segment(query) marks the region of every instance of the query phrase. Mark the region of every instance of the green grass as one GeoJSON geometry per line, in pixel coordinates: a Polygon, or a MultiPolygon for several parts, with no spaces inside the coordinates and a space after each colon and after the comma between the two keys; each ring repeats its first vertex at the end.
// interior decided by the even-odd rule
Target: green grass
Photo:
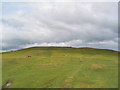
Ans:
{"type": "Polygon", "coordinates": [[[86,48],[80,48],[60,47],[34,47],[32,48],[31,48],[15,51],[10,52],[2,53],[2,59],[3,57],[2,64],[2,80],[2,85],[4,86],[7,81],[11,82],[11,84],[8,88],[117,88],[118,86],[118,52],[116,51],[102,49],[86,48]],[[30,55],[33,57],[28,57],[26,56],[30,55]]]}

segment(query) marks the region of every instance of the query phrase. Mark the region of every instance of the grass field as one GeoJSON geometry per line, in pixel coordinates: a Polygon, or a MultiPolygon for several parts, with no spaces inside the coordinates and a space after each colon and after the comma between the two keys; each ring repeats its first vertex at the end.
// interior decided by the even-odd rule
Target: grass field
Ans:
{"type": "Polygon", "coordinates": [[[116,51],[102,49],[86,48],[80,48],[60,47],[35,47],[31,48],[15,51],[3,53],[2,56],[3,60],[2,61],[3,68],[2,75],[3,75],[2,80],[3,78],[2,83],[3,87],[10,88],[117,88],[118,86],[118,52],[116,51]],[[6,87],[6,85],[9,81],[10,85],[6,87]],[[27,57],[30,56],[32,57],[27,57]]]}

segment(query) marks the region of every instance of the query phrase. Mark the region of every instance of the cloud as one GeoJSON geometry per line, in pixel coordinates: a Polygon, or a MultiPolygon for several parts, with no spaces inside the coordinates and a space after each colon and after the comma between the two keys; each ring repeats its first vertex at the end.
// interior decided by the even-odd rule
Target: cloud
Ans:
{"type": "Polygon", "coordinates": [[[77,47],[86,46],[91,47],[104,48],[117,49],[117,39],[118,35],[117,22],[118,18],[117,17],[118,12],[117,9],[117,3],[75,3],[77,2],[71,3],[59,3],[56,2],[52,3],[17,3],[17,6],[16,3],[4,3],[3,6],[5,5],[5,7],[10,8],[11,6],[11,12],[7,13],[7,9],[3,7],[3,11],[5,11],[5,13],[3,13],[2,24],[3,22],[3,36],[2,40],[3,40],[2,44],[3,50],[17,49],[27,47],[34,46],[70,46],[77,47]],[[12,9],[16,7],[16,9],[12,9]]]}

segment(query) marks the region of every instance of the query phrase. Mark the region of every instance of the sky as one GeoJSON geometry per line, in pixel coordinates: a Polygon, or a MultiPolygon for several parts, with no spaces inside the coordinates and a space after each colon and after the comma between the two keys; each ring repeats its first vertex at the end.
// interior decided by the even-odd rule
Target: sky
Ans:
{"type": "Polygon", "coordinates": [[[2,37],[2,42],[0,42],[0,46],[2,46],[2,50],[4,51],[9,50],[13,50],[31,47],[38,46],[60,46],[77,47],[75,48],[84,47],[88,47],[106,49],[118,50],[118,3],[114,2],[56,2],[51,2],[6,2],[2,3],[2,16],[0,19],[0,23],[2,23],[2,25],[0,25],[1,28],[2,26],[2,37]]]}

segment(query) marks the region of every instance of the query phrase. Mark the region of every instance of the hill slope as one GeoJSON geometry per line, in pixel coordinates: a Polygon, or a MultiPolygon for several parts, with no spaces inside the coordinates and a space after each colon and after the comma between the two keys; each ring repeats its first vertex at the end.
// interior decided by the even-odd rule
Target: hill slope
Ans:
{"type": "Polygon", "coordinates": [[[30,48],[11,52],[4,53],[2,54],[3,60],[3,87],[14,88],[117,88],[118,86],[118,52],[110,50],[99,49],[89,48],[79,48],[59,47],[32,47],[34,48],[30,48]]]}

